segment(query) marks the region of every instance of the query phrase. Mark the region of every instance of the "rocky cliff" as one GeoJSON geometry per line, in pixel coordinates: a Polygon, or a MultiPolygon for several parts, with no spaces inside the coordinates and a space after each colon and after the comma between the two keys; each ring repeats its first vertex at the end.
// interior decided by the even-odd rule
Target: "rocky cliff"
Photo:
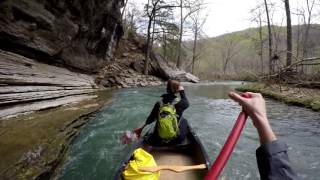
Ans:
{"type": "Polygon", "coordinates": [[[80,100],[99,87],[114,87],[118,88],[157,85],[170,78],[185,81],[198,82],[197,78],[183,71],[178,70],[159,55],[152,53],[150,63],[149,76],[143,75],[144,55],[146,47],[144,38],[132,33],[126,38],[121,39],[123,33],[120,9],[123,4],[123,0],[75,0],[71,1],[57,0],[5,0],[0,2],[0,108],[0,118],[27,112],[54,107],[80,100]]]}
{"type": "Polygon", "coordinates": [[[96,72],[103,67],[106,63],[111,61],[117,42],[123,34],[121,19],[120,8],[123,4],[123,0],[74,0],[70,1],[60,0],[5,0],[0,2],[0,48],[4,50],[14,52],[39,61],[51,64],[58,64],[91,73],[96,72]]]}
{"type": "Polygon", "coordinates": [[[123,33],[121,22],[121,16],[120,9],[123,5],[123,1],[115,0],[75,0],[71,1],[57,0],[5,0],[0,2],[0,118],[37,110],[45,109],[83,100],[93,96],[86,95],[98,88],[94,80],[93,74],[98,72],[108,63],[112,62],[117,44],[123,33]]]}

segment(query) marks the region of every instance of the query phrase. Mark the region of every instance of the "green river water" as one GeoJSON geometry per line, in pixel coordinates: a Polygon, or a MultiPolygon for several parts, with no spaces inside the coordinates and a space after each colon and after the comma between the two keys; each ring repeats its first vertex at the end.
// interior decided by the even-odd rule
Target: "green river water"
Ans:
{"type": "MultiPolygon", "coordinates": [[[[57,177],[60,180],[76,180],[113,179],[114,174],[120,163],[127,154],[131,145],[122,145],[119,141],[119,136],[125,131],[141,126],[151,110],[155,102],[160,100],[160,95],[164,93],[165,87],[161,87],[125,89],[113,92],[113,101],[110,105],[103,108],[93,116],[90,122],[81,132],[71,145],[64,164],[60,173],[57,177]]],[[[185,87],[187,96],[190,102],[190,107],[185,111],[184,115],[187,119],[200,138],[212,161],[213,161],[219,152],[235,121],[241,109],[238,104],[228,98],[227,92],[241,85],[241,82],[217,82],[213,83],[186,84],[185,87]]],[[[271,124],[279,139],[286,142],[289,147],[289,156],[301,179],[315,180],[320,178],[320,118],[319,113],[303,108],[293,106],[289,106],[282,103],[267,99],[268,116],[271,124]]],[[[246,125],[231,157],[222,175],[227,179],[260,179],[256,163],[255,155],[255,151],[259,144],[258,136],[255,129],[249,120],[246,125]]]]}

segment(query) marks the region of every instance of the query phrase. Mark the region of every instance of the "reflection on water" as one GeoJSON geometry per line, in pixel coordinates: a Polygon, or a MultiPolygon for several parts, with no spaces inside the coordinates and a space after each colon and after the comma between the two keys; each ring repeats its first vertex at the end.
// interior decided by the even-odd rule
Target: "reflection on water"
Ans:
{"type": "MultiPolygon", "coordinates": [[[[79,136],[70,147],[70,151],[67,156],[67,161],[63,168],[59,179],[112,179],[117,167],[128,151],[129,147],[119,144],[118,136],[126,130],[135,128],[143,124],[154,103],[160,99],[160,95],[164,92],[165,87],[157,87],[155,88],[144,88],[120,90],[114,94],[112,105],[103,109],[95,115],[89,125],[81,132],[79,136]]],[[[241,109],[238,104],[227,98],[227,93],[242,82],[216,82],[214,83],[186,84],[186,93],[190,101],[191,106],[186,111],[184,115],[188,120],[199,136],[209,154],[211,160],[214,160],[223,145],[226,138],[232,127],[237,116],[241,109]]],[[[271,100],[267,100],[267,106],[269,119],[271,124],[279,139],[286,142],[289,146],[289,155],[294,167],[303,179],[317,180],[320,175],[320,114],[304,108],[290,106],[271,100]]],[[[256,130],[249,120],[222,175],[227,179],[260,179],[256,164],[255,153],[255,149],[259,146],[259,142],[256,130]]]]}

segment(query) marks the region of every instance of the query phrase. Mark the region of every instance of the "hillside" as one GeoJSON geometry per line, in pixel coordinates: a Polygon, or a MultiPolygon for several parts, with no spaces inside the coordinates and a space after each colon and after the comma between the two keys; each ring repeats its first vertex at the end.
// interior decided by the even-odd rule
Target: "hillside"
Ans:
{"type": "MultiPolygon", "coordinates": [[[[238,78],[242,79],[248,76],[252,76],[254,74],[268,73],[268,44],[267,27],[262,27],[263,45],[263,61],[261,62],[259,54],[260,41],[259,40],[259,28],[251,28],[241,31],[225,34],[214,38],[200,39],[199,44],[198,51],[200,51],[200,57],[195,66],[195,74],[204,79],[219,79],[238,78]],[[226,58],[229,61],[225,67],[226,58]]],[[[273,50],[280,58],[279,65],[283,64],[286,57],[286,27],[281,27],[275,26],[271,28],[276,32],[273,38],[274,44],[273,50]]],[[[308,57],[320,56],[320,25],[312,25],[310,32],[310,36],[308,44],[308,57]]],[[[300,28],[300,34],[303,29],[303,27],[293,26],[293,53],[294,57],[293,61],[296,61],[297,55],[297,48],[298,36],[301,42],[301,37],[298,30],[300,28]]],[[[191,42],[187,42],[186,47],[191,49],[191,42]]],[[[189,59],[191,59],[191,54],[189,54],[189,59]]],[[[318,67],[311,67],[319,69],[319,65],[318,67]]],[[[301,49],[299,53],[301,57],[301,49]]]]}

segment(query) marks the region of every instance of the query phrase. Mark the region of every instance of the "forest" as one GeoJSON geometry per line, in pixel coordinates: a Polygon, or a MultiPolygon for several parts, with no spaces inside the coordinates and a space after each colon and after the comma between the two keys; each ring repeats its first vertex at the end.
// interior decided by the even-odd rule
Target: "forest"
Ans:
{"type": "Polygon", "coordinates": [[[282,1],[271,1],[265,0],[256,1],[255,6],[248,12],[251,18],[247,20],[252,23],[252,27],[240,31],[227,33],[213,37],[209,37],[206,33],[205,24],[214,22],[209,22],[208,15],[211,10],[207,7],[210,1],[184,0],[175,1],[149,0],[142,8],[136,4],[140,1],[126,0],[124,10],[122,11],[125,24],[125,33],[131,31],[135,31],[146,38],[147,44],[147,51],[145,55],[146,59],[149,59],[149,51],[154,50],[161,54],[165,58],[179,68],[186,70],[198,76],[202,79],[212,80],[223,79],[233,79],[257,81],[276,81],[294,84],[304,84],[319,87],[320,60],[319,33],[320,27],[317,23],[319,18],[319,2],[315,0],[309,0],[299,1],[298,5],[291,6],[295,1],[290,5],[288,0],[282,1]],[[276,23],[276,19],[282,19],[276,23]],[[296,24],[292,24],[292,18],[296,24]]]}

